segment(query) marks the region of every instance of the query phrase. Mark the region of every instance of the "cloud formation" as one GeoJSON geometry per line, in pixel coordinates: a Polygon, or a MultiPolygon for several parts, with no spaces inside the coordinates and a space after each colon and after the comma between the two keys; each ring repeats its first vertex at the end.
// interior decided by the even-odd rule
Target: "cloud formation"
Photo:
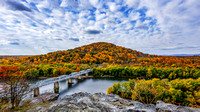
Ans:
{"type": "Polygon", "coordinates": [[[152,54],[194,54],[199,53],[200,33],[200,3],[196,0],[105,0],[31,0],[0,0],[0,55],[13,54],[19,55],[24,54],[30,55],[35,54],[44,54],[53,51],[71,49],[83,45],[101,41],[108,42],[127,47],[133,49],[152,54]]]}
{"type": "Polygon", "coordinates": [[[18,2],[14,1],[6,1],[6,2],[11,10],[25,11],[27,11],[31,12],[31,9],[30,9],[22,4],[18,2]]]}
{"type": "Polygon", "coordinates": [[[169,47],[161,49],[162,50],[177,50],[181,49],[185,50],[192,49],[199,48],[200,46],[187,46],[181,47],[182,46],[178,47],[169,47]]]}
{"type": "Polygon", "coordinates": [[[69,40],[75,41],[79,41],[79,39],[77,38],[69,38],[69,40]]]}
{"type": "Polygon", "coordinates": [[[87,30],[86,33],[89,34],[100,34],[102,32],[98,30],[87,30]]]}
{"type": "Polygon", "coordinates": [[[17,42],[12,42],[9,44],[14,45],[21,45],[17,42]]]}
{"type": "Polygon", "coordinates": [[[148,26],[144,25],[139,26],[135,27],[137,29],[148,30],[148,26]]]}

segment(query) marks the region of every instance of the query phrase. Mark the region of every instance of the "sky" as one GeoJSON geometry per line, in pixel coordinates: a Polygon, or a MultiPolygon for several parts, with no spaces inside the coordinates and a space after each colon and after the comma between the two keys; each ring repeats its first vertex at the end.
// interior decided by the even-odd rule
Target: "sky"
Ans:
{"type": "Polygon", "coordinates": [[[60,50],[66,50],[96,42],[107,42],[140,51],[145,53],[161,55],[180,54],[200,54],[200,4],[199,0],[0,0],[0,55],[37,55],[60,50]]]}

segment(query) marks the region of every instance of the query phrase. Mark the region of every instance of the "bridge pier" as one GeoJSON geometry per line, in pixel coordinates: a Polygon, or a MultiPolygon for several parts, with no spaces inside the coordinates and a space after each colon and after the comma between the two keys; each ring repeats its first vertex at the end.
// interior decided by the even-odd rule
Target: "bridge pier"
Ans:
{"type": "Polygon", "coordinates": [[[71,78],[69,79],[68,80],[68,84],[72,84],[73,83],[71,78]]]}
{"type": "Polygon", "coordinates": [[[82,81],[82,77],[80,76],[78,76],[78,82],[81,82],[82,81]]]}
{"type": "Polygon", "coordinates": [[[55,82],[54,85],[54,91],[55,93],[59,93],[59,82],[55,82]]]}
{"type": "Polygon", "coordinates": [[[85,76],[85,78],[88,78],[88,73],[86,73],[85,76]]]}
{"type": "Polygon", "coordinates": [[[82,78],[79,74],[78,79],[79,80],[83,79],[82,78]]]}
{"type": "Polygon", "coordinates": [[[39,87],[38,87],[34,89],[34,97],[37,97],[39,94],[39,87]]]}

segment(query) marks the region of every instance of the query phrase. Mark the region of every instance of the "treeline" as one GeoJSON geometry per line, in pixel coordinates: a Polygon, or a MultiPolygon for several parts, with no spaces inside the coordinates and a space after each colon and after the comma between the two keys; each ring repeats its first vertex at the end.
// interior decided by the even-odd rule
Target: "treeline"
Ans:
{"type": "Polygon", "coordinates": [[[50,52],[50,53],[43,55],[32,56],[28,56],[23,58],[10,60],[0,60],[0,63],[13,64],[11,63],[34,64],[47,63],[51,64],[62,63],[81,63],[88,64],[92,63],[100,64],[104,62],[111,63],[127,63],[134,62],[136,61],[136,57],[150,57],[150,55],[134,50],[119,46],[114,45],[114,44],[103,42],[97,42],[99,43],[94,43],[87,45],[63,51],[50,52]]]}
{"type": "MultiPolygon", "coordinates": [[[[164,79],[162,78],[167,78],[171,80],[178,78],[182,78],[180,79],[187,78],[194,78],[196,79],[200,77],[200,69],[196,68],[179,68],[181,67],[176,68],[172,67],[173,68],[147,67],[134,67],[126,66],[126,67],[118,65],[114,66],[115,65],[107,65],[109,66],[104,68],[100,67],[95,67],[95,65],[81,64],[63,63],[65,64],[47,64],[27,65],[6,65],[0,66],[0,71],[4,69],[9,69],[5,67],[18,67],[19,69],[18,71],[25,75],[25,76],[29,78],[42,77],[56,77],[60,75],[69,74],[73,72],[77,72],[81,70],[84,70],[89,68],[93,68],[93,70],[90,74],[94,76],[106,76],[123,77],[142,78],[159,78],[164,79]]],[[[10,72],[5,70],[5,72],[9,73],[10,72]]]]}
{"type": "Polygon", "coordinates": [[[10,56],[8,57],[4,56],[0,57],[0,64],[14,65],[19,64],[42,64],[40,63],[47,64],[68,63],[90,64],[100,64],[104,63],[115,64],[119,64],[135,66],[144,67],[179,67],[186,68],[184,67],[196,68],[200,68],[200,56],[178,56],[180,57],[172,56],[160,56],[145,54],[141,52],[127,48],[109,43],[103,42],[96,42],[98,43],[94,43],[87,45],[83,46],[72,49],[61,51],[51,52],[47,54],[43,55],[31,56],[10,56]]]}
{"type": "Polygon", "coordinates": [[[172,56],[156,56],[152,57],[148,58],[149,57],[143,58],[138,58],[136,63],[131,64],[135,66],[148,67],[153,67],[151,66],[156,67],[179,67],[186,68],[184,67],[196,68],[200,68],[200,56],[178,56],[180,57],[172,56]]]}
{"type": "Polygon", "coordinates": [[[161,100],[165,102],[181,105],[196,107],[200,107],[200,78],[196,79],[177,79],[169,81],[168,79],[164,79],[162,80],[154,78],[155,79],[149,80],[130,80],[129,78],[129,82],[123,82],[121,85],[118,81],[118,83],[114,83],[113,86],[108,88],[107,93],[109,94],[114,93],[112,94],[117,94],[124,98],[140,101],[147,104],[156,103],[157,100],[161,100]]]}
{"type": "Polygon", "coordinates": [[[150,67],[132,67],[126,66],[128,67],[118,66],[107,66],[109,67],[101,68],[102,67],[95,68],[93,69],[92,74],[95,76],[104,76],[106,75],[118,77],[126,77],[126,76],[135,78],[139,77],[148,78],[159,78],[164,79],[162,78],[167,78],[173,80],[171,79],[182,78],[194,78],[196,79],[200,77],[200,69],[196,68],[179,68],[181,67],[175,68],[168,68],[150,67]]]}
{"type": "Polygon", "coordinates": [[[29,78],[46,77],[56,77],[60,75],[71,74],[69,73],[76,72],[90,68],[88,65],[73,64],[69,63],[64,63],[66,64],[46,64],[30,65],[19,65],[15,66],[11,65],[4,66],[0,66],[0,74],[4,75],[7,74],[19,72],[22,74],[24,74],[24,77],[29,78]],[[12,71],[14,71],[13,69],[15,68],[15,72],[12,71]]]}

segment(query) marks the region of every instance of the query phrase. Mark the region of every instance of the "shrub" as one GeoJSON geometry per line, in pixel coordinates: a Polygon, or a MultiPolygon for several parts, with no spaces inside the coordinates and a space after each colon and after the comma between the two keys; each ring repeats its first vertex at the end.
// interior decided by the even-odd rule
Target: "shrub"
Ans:
{"type": "Polygon", "coordinates": [[[124,98],[132,98],[132,100],[137,100],[142,102],[146,104],[155,103],[156,103],[157,100],[161,100],[167,102],[176,104],[181,105],[197,107],[199,107],[200,103],[200,78],[196,79],[177,79],[170,81],[168,79],[164,79],[160,80],[160,79],[155,78],[151,80],[136,80],[130,79],[129,82],[123,82],[122,84],[118,83],[114,83],[113,86],[108,89],[109,92],[107,93],[112,93],[117,94],[124,98]]]}
{"type": "Polygon", "coordinates": [[[107,90],[107,94],[110,94],[114,92],[114,91],[113,87],[109,87],[107,90]]]}

